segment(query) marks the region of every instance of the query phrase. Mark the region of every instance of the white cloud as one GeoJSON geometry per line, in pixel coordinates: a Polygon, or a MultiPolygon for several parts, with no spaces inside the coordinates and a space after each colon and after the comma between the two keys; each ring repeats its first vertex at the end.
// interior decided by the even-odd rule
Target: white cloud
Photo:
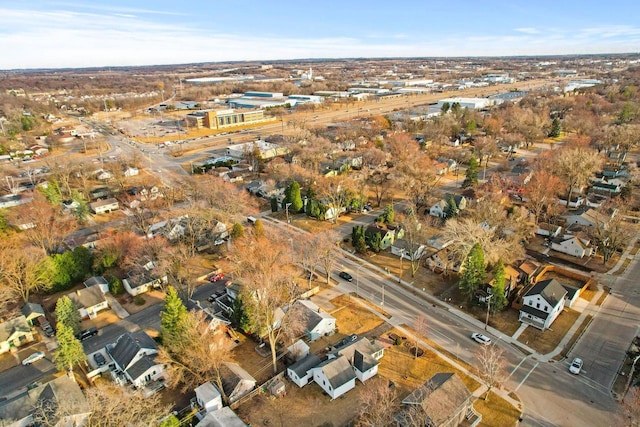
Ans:
{"type": "Polygon", "coordinates": [[[516,28],[515,31],[527,34],[540,34],[540,32],[538,29],[530,27],[527,27],[523,28],[516,28]]]}

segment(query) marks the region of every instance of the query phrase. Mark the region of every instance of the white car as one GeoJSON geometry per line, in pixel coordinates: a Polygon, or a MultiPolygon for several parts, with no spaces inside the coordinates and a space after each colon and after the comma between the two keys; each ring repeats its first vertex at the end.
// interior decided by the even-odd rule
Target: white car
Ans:
{"type": "Polygon", "coordinates": [[[29,365],[45,357],[45,353],[43,352],[37,352],[32,354],[23,360],[22,363],[24,366],[29,365]]]}
{"type": "Polygon", "coordinates": [[[583,364],[583,363],[582,359],[578,358],[574,358],[570,366],[569,367],[569,371],[573,374],[579,374],[582,368],[583,364]]]}
{"type": "Polygon", "coordinates": [[[488,337],[480,333],[471,333],[471,338],[478,343],[484,345],[490,345],[492,340],[488,337]]]}

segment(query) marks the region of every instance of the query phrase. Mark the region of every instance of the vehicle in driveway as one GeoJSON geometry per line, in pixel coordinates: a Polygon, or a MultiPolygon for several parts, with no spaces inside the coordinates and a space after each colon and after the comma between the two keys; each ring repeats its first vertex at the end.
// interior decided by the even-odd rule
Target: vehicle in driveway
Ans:
{"type": "Polygon", "coordinates": [[[224,273],[218,273],[214,274],[209,278],[210,282],[216,282],[221,280],[225,278],[224,273]]]}
{"type": "Polygon", "coordinates": [[[349,281],[350,283],[353,279],[352,276],[348,273],[344,271],[342,271],[339,273],[339,277],[344,278],[342,279],[349,281]]]}
{"type": "Polygon", "coordinates": [[[583,365],[583,363],[582,359],[575,357],[577,358],[574,358],[570,366],[569,365],[569,370],[571,373],[576,375],[580,373],[583,365]]]}
{"type": "Polygon", "coordinates": [[[100,353],[99,352],[94,354],[94,360],[96,363],[98,367],[100,367],[106,364],[106,360],[104,356],[100,353]]]}
{"type": "Polygon", "coordinates": [[[490,345],[492,340],[488,337],[480,333],[471,333],[471,338],[478,343],[484,345],[490,345]]]}
{"type": "Polygon", "coordinates": [[[43,352],[37,352],[32,354],[23,360],[22,363],[24,366],[29,365],[45,357],[45,353],[43,352]]]}

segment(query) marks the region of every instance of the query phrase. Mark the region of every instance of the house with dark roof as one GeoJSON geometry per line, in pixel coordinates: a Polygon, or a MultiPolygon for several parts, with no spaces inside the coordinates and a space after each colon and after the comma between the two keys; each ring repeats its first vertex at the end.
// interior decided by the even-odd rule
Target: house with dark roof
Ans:
{"type": "Polygon", "coordinates": [[[372,341],[365,337],[362,338],[332,350],[328,355],[329,359],[341,357],[345,357],[353,367],[357,378],[363,383],[370,378],[376,375],[378,371],[379,360],[384,356],[384,347],[375,340],[372,341]]]}
{"type": "Polygon", "coordinates": [[[425,418],[421,425],[438,427],[456,427],[466,421],[470,425],[477,425],[482,416],[474,412],[472,405],[474,400],[472,395],[459,377],[454,373],[438,373],[402,400],[406,408],[396,415],[395,419],[398,425],[408,425],[409,414],[419,414],[425,418]]]}
{"type": "Polygon", "coordinates": [[[332,400],[337,398],[355,387],[355,383],[356,375],[352,366],[344,355],[339,357],[326,360],[316,367],[312,369],[313,380],[330,396],[332,400]]]}
{"type": "Polygon", "coordinates": [[[87,279],[84,283],[85,287],[89,288],[93,286],[97,287],[101,290],[103,294],[109,292],[109,284],[107,280],[102,276],[92,276],[91,278],[87,279]]]}
{"type": "Polygon", "coordinates": [[[39,304],[27,302],[21,309],[21,313],[24,315],[29,326],[33,326],[39,323],[39,319],[45,320],[45,314],[43,306],[39,304]]]}
{"type": "Polygon", "coordinates": [[[559,252],[579,258],[582,258],[586,256],[592,256],[594,253],[594,248],[592,247],[588,238],[570,234],[565,234],[554,239],[551,244],[551,249],[559,252]]]}
{"type": "Polygon", "coordinates": [[[295,304],[299,306],[305,323],[305,332],[311,341],[314,341],[326,335],[331,335],[335,332],[336,326],[336,319],[328,313],[309,300],[298,300],[295,304]]]}
{"type": "Polygon", "coordinates": [[[322,363],[321,359],[317,356],[313,354],[309,354],[288,367],[287,370],[287,377],[293,382],[300,387],[303,387],[313,379],[313,374],[312,370],[322,363]]]}
{"type": "Polygon", "coordinates": [[[467,206],[467,200],[465,196],[457,194],[453,194],[447,193],[445,197],[432,206],[431,206],[429,210],[429,215],[437,217],[444,218],[446,214],[450,199],[452,198],[455,203],[457,210],[464,210],[467,206]]]}
{"type": "Polygon", "coordinates": [[[400,227],[396,227],[391,225],[379,224],[372,224],[365,229],[365,237],[367,241],[374,238],[376,234],[380,234],[381,240],[381,249],[384,250],[388,248],[393,244],[395,240],[404,236],[404,230],[400,227]]]}
{"type": "Polygon", "coordinates": [[[81,319],[89,318],[93,319],[97,316],[98,312],[109,308],[108,302],[105,297],[100,288],[96,286],[88,288],[79,289],[66,295],[74,302],[74,303],[78,309],[81,319]]]}
{"type": "Polygon", "coordinates": [[[254,389],[257,381],[245,370],[236,363],[227,362],[222,365],[220,372],[223,389],[230,403],[233,403],[254,389]]]}
{"type": "Polygon", "coordinates": [[[556,279],[542,280],[532,286],[530,290],[523,295],[523,305],[520,310],[519,321],[530,325],[542,330],[549,328],[552,323],[562,311],[565,306],[565,298],[567,294],[567,290],[556,279]]]}
{"type": "Polygon", "coordinates": [[[163,284],[163,279],[152,276],[148,271],[141,271],[137,272],[131,272],[128,277],[122,280],[123,286],[128,293],[133,296],[148,292],[154,287],[159,287],[163,284]]]}
{"type": "Polygon", "coordinates": [[[146,383],[163,378],[164,369],[164,365],[156,361],[158,350],[157,346],[154,340],[143,331],[140,331],[131,333],[127,332],[119,337],[114,345],[107,347],[107,351],[115,363],[117,367],[133,385],[139,388],[143,387],[146,383]]]}

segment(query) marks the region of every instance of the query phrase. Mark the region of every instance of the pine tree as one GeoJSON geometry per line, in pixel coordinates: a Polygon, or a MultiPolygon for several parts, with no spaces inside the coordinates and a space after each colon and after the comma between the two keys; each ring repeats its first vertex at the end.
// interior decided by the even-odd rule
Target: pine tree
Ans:
{"type": "Polygon", "coordinates": [[[274,197],[273,196],[270,200],[271,211],[275,213],[276,212],[278,211],[278,203],[276,198],[274,197]]]}
{"type": "Polygon", "coordinates": [[[67,296],[64,296],[59,298],[56,304],[55,313],[57,322],[63,324],[72,330],[74,335],[81,331],[81,318],[76,304],[67,296]]]}
{"type": "Polygon", "coordinates": [[[161,313],[161,331],[164,343],[168,348],[171,344],[180,340],[181,330],[187,314],[187,310],[174,287],[169,286],[166,293],[163,310],[161,313]]]}
{"type": "Polygon", "coordinates": [[[459,211],[458,207],[453,196],[453,195],[450,194],[446,200],[447,206],[445,207],[444,216],[445,219],[449,219],[454,217],[458,215],[459,211]]]}
{"type": "Polygon", "coordinates": [[[494,275],[492,291],[492,295],[490,302],[490,307],[492,312],[501,311],[507,306],[508,302],[505,296],[505,292],[506,276],[505,268],[502,260],[499,260],[495,267],[494,271],[494,275]]]}
{"type": "Polygon", "coordinates": [[[251,329],[250,316],[248,310],[250,310],[250,307],[246,307],[243,303],[241,295],[233,301],[232,312],[230,318],[231,322],[234,327],[239,329],[246,333],[251,333],[251,329]]]}
{"type": "Polygon", "coordinates": [[[363,226],[354,226],[352,232],[352,244],[357,253],[366,253],[367,247],[364,228],[363,226]]]}
{"type": "Polygon", "coordinates": [[[377,232],[372,235],[369,238],[367,242],[368,246],[376,253],[379,253],[382,249],[382,240],[381,233],[377,232]]]}
{"type": "Polygon", "coordinates": [[[562,126],[560,121],[557,117],[553,119],[550,132],[549,132],[548,136],[554,138],[560,136],[562,126]]]}
{"type": "Polygon", "coordinates": [[[465,175],[465,179],[463,182],[462,187],[465,188],[475,186],[478,182],[478,161],[474,155],[469,159],[469,163],[465,175]]]}
{"type": "Polygon", "coordinates": [[[285,190],[285,197],[282,203],[282,207],[284,210],[289,203],[290,205],[288,209],[290,213],[296,213],[301,211],[304,207],[302,201],[300,187],[299,183],[297,181],[293,180],[287,187],[285,190]]]}
{"type": "Polygon", "coordinates": [[[464,264],[464,269],[460,277],[459,286],[460,292],[467,298],[471,299],[480,285],[484,283],[486,278],[484,254],[482,249],[478,243],[476,243],[469,252],[464,264]]]}
{"type": "Polygon", "coordinates": [[[382,215],[384,218],[384,222],[388,224],[390,224],[394,222],[395,218],[395,213],[394,208],[392,204],[389,204],[385,206],[384,211],[382,215]]]}
{"type": "Polygon", "coordinates": [[[67,370],[71,378],[75,380],[73,373],[73,367],[78,363],[86,361],[86,355],[80,341],[75,337],[72,329],[63,323],[59,322],[58,321],[56,337],[58,342],[58,348],[53,357],[53,360],[59,370],[67,370]]]}

